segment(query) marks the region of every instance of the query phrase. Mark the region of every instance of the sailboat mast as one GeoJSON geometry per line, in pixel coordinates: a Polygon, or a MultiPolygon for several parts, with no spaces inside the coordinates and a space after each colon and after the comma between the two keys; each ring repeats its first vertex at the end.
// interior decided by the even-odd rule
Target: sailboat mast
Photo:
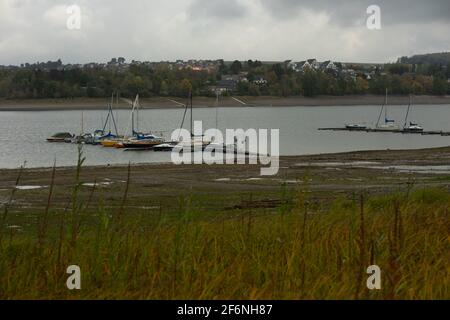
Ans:
{"type": "Polygon", "coordinates": [[[136,131],[139,132],[139,94],[137,94],[136,99],[136,131]]]}
{"type": "Polygon", "coordinates": [[[80,134],[81,136],[84,132],[84,114],[82,110],[81,115],[81,134],[80,134]]]}
{"type": "Polygon", "coordinates": [[[216,106],[215,121],[215,128],[218,129],[218,111],[219,97],[219,93],[220,92],[216,91],[216,104],[215,108],[216,106]]]}
{"type": "Polygon", "coordinates": [[[135,131],[134,120],[134,116],[135,102],[133,102],[131,114],[131,120],[132,132],[132,136],[134,135],[135,131]]]}
{"type": "Polygon", "coordinates": [[[388,97],[388,90],[386,87],[385,94],[385,123],[387,120],[387,113],[388,97]]]}
{"type": "Polygon", "coordinates": [[[191,137],[195,136],[194,135],[193,130],[193,102],[192,93],[192,89],[190,89],[189,92],[190,108],[190,127],[191,137]]]}
{"type": "Polygon", "coordinates": [[[409,114],[412,101],[412,96],[410,93],[409,98],[409,102],[408,106],[407,111],[404,122],[404,127],[403,125],[404,129],[407,125],[407,121],[409,114]]]}
{"type": "Polygon", "coordinates": [[[110,134],[111,132],[111,121],[109,117],[112,115],[112,108],[114,101],[114,92],[112,92],[111,97],[111,102],[109,106],[108,115],[108,130],[110,134]]]}
{"type": "Polygon", "coordinates": [[[386,89],[386,93],[385,97],[384,104],[383,103],[379,114],[379,115],[376,125],[376,127],[379,127],[379,123],[384,109],[385,109],[385,105],[387,104],[387,87],[386,89]]]}
{"type": "MultiPolygon", "coordinates": [[[[118,131],[116,121],[114,115],[113,107],[114,99],[114,92],[113,95],[112,104],[110,106],[110,115],[113,122],[114,127],[116,136],[118,136],[118,131]]],[[[116,114],[117,116],[117,113],[116,114]]]]}
{"type": "MultiPolygon", "coordinates": [[[[118,113],[119,107],[119,93],[117,90],[116,95],[116,115],[115,120],[118,125],[119,122],[119,111],[118,113]]],[[[116,125],[116,129],[117,133],[116,133],[118,136],[118,132],[117,127],[116,125]]]]}
{"type": "Polygon", "coordinates": [[[106,125],[109,123],[110,111],[111,106],[109,105],[108,113],[105,121],[103,124],[102,131],[104,132],[106,129],[106,125]]]}

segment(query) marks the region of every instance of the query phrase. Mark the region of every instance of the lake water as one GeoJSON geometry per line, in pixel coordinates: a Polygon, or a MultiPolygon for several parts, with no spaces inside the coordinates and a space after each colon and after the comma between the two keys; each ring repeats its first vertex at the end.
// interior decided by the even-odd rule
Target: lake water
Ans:
{"type": "MultiPolygon", "coordinates": [[[[275,128],[280,129],[280,155],[297,155],[366,150],[393,149],[408,149],[450,146],[450,137],[409,134],[320,131],[316,129],[323,127],[340,127],[353,122],[362,123],[373,127],[379,115],[380,106],[332,106],[328,107],[247,107],[225,108],[194,108],[194,119],[203,121],[204,130],[216,126],[216,110],[218,115],[218,125],[219,129],[275,128]]],[[[81,111],[0,111],[0,168],[17,168],[26,160],[26,167],[51,167],[55,158],[58,166],[76,165],[77,146],[73,144],[57,143],[47,143],[45,139],[56,132],[65,131],[79,133],[81,129],[81,111]]],[[[142,163],[170,162],[170,153],[164,152],[142,151],[137,152],[86,145],[84,149],[87,165],[142,163]]],[[[170,133],[180,125],[184,109],[150,109],[140,111],[139,119],[141,131],[162,132],[166,138],[170,138],[170,133]]],[[[418,122],[427,130],[439,130],[450,131],[450,105],[417,105],[412,108],[410,119],[418,122]]],[[[101,127],[107,112],[99,110],[83,111],[85,132],[92,131],[101,127]]],[[[403,124],[407,106],[390,106],[388,112],[389,117],[395,119],[399,125],[403,124]]],[[[119,131],[123,131],[129,121],[129,111],[121,110],[115,111],[119,125],[119,131]]],[[[190,117],[188,113],[186,123],[190,117]]]]}

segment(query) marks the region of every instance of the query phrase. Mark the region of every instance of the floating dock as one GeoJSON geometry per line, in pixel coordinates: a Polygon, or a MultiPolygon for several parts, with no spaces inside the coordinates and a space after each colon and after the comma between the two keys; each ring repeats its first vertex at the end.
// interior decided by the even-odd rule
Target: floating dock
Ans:
{"type": "Polygon", "coordinates": [[[391,133],[412,134],[429,135],[433,135],[450,136],[450,132],[442,131],[415,131],[404,129],[388,129],[366,128],[351,128],[341,127],[339,128],[320,128],[317,130],[324,131],[340,131],[361,132],[386,132],[391,133]]]}

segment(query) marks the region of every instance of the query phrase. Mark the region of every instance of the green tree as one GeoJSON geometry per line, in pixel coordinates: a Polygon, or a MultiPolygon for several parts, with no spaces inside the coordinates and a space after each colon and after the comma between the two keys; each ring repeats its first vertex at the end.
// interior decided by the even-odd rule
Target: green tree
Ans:
{"type": "Polygon", "coordinates": [[[318,90],[318,81],[316,73],[317,72],[307,69],[304,74],[302,78],[302,80],[303,94],[308,97],[312,97],[316,95],[318,90]]]}
{"type": "Polygon", "coordinates": [[[185,79],[182,80],[180,84],[180,90],[181,90],[180,94],[184,96],[188,95],[189,91],[193,89],[192,84],[189,80],[185,78],[185,79]]]}
{"type": "Polygon", "coordinates": [[[258,85],[251,83],[249,85],[248,92],[249,90],[249,95],[256,96],[260,96],[261,94],[260,87],[258,85]]]}
{"type": "Polygon", "coordinates": [[[230,69],[230,71],[234,74],[238,74],[242,69],[242,63],[240,61],[236,60],[231,64],[230,69]]]}
{"type": "Polygon", "coordinates": [[[440,95],[445,95],[447,92],[447,82],[446,80],[442,78],[434,77],[433,82],[433,94],[440,95]]]}
{"type": "Polygon", "coordinates": [[[169,95],[169,86],[168,86],[166,81],[162,81],[160,86],[159,93],[161,96],[165,96],[169,95]]]}

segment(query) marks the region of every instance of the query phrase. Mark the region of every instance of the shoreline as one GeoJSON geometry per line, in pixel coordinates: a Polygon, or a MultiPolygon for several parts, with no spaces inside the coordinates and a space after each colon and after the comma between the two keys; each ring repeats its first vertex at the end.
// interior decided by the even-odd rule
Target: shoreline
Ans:
{"type": "MultiPolygon", "coordinates": [[[[389,149],[352,151],[342,152],[299,155],[279,156],[280,162],[290,163],[300,161],[307,163],[330,161],[332,160],[345,162],[350,161],[357,161],[371,159],[375,159],[381,163],[391,165],[404,164],[431,165],[442,165],[450,163],[450,145],[445,147],[440,147],[416,149],[401,149],[395,150],[389,149]],[[442,156],[436,157],[437,153],[442,156]]],[[[159,168],[163,169],[176,168],[196,167],[200,170],[203,168],[216,167],[216,164],[211,165],[205,164],[196,165],[188,164],[177,165],[170,162],[152,162],[146,163],[144,162],[131,163],[131,167],[140,168],[159,168]]],[[[83,165],[83,169],[91,170],[118,169],[126,169],[129,164],[112,164],[110,165],[83,165]]],[[[24,170],[30,172],[51,172],[53,167],[25,167],[24,170]]],[[[55,166],[59,171],[70,171],[76,169],[76,165],[70,165],[66,166],[55,166]]],[[[20,171],[20,168],[0,168],[0,173],[20,171]]],[[[260,167],[260,164],[252,165],[246,163],[243,165],[233,164],[222,165],[227,167],[238,166],[236,167],[245,166],[260,167]]]]}
{"type": "MultiPolygon", "coordinates": [[[[310,107],[321,106],[349,106],[374,105],[378,106],[382,104],[384,100],[384,96],[370,95],[350,95],[346,96],[319,96],[311,98],[302,96],[284,97],[258,96],[260,97],[249,96],[221,97],[219,101],[219,107],[285,107],[306,106],[310,107]]],[[[0,99],[0,111],[52,111],[75,110],[104,110],[107,106],[110,100],[106,98],[75,98],[73,99],[44,99],[12,100],[0,99]]],[[[142,98],[140,101],[143,109],[176,109],[180,108],[182,104],[186,103],[186,99],[175,97],[156,97],[152,98],[142,98]]],[[[414,96],[414,105],[450,105],[450,95],[444,96],[414,96]]],[[[193,104],[195,108],[208,107],[214,107],[216,99],[212,97],[197,97],[193,99],[193,104]]],[[[389,96],[389,105],[407,105],[409,102],[409,96],[389,96]]],[[[118,109],[129,109],[130,105],[120,100],[118,109]]]]}

